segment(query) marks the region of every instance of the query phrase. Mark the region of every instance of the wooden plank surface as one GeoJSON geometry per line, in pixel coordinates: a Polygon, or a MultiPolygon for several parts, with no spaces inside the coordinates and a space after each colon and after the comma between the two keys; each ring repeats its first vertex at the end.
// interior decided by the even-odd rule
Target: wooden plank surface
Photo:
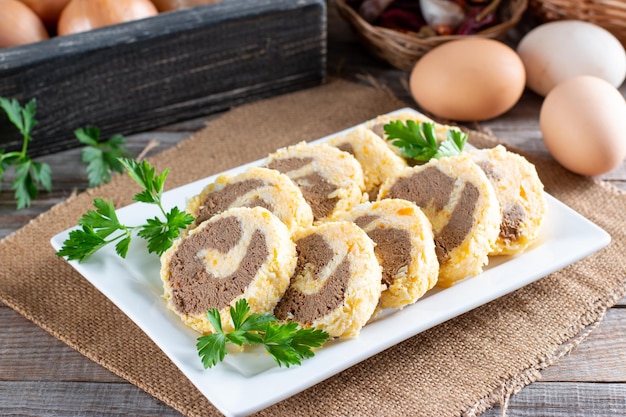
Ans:
{"type": "MultiPolygon", "coordinates": [[[[626,385],[615,383],[603,384],[554,382],[556,383],[537,382],[530,385],[520,392],[509,399],[507,405],[507,415],[511,417],[571,417],[575,416],[594,417],[617,417],[625,415],[626,405],[626,385]]],[[[502,417],[501,407],[494,407],[481,415],[485,417],[502,417]]]]}
{"type": "Polygon", "coordinates": [[[0,381],[0,411],[3,416],[153,416],[181,417],[180,413],[134,386],[126,383],[76,382],[48,382],[34,381],[6,382],[0,381]]]}
{"type": "MultiPolygon", "coordinates": [[[[0,302],[0,415],[45,416],[155,416],[180,416],[176,411],[79,354],[0,302]]],[[[587,416],[597,417],[626,415],[626,297],[608,311],[604,319],[579,346],[558,362],[544,371],[542,380],[523,389],[507,401],[507,415],[540,417],[587,416]]],[[[329,14],[329,75],[374,84],[412,103],[406,87],[407,74],[393,69],[371,58],[363,52],[348,26],[338,19],[332,7],[329,14]]],[[[86,188],[86,176],[81,166],[75,162],[81,153],[77,148],[40,158],[53,166],[56,184],[52,193],[43,195],[28,209],[16,213],[7,177],[0,193],[0,237],[8,235],[51,206],[86,188]]],[[[509,113],[495,120],[470,127],[490,130],[505,141],[535,152],[546,153],[538,127],[539,97],[527,92],[518,105],[509,113]]],[[[212,117],[200,117],[153,131],[129,136],[130,149],[135,154],[140,153],[154,139],[160,144],[151,153],[170,147],[202,128],[212,117]]],[[[626,162],[603,178],[626,190],[626,162]]],[[[497,406],[483,414],[489,417],[502,416],[502,408],[497,406]]]]}

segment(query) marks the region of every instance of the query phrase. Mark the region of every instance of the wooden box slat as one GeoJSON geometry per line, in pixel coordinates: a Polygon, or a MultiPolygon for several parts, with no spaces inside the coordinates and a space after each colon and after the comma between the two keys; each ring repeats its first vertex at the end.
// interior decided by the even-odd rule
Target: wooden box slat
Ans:
{"type": "MultiPolygon", "coordinates": [[[[104,138],[116,133],[128,134],[223,110],[238,104],[320,84],[325,76],[326,40],[326,8],[324,0],[223,0],[222,2],[163,14],[150,18],[0,51],[0,96],[14,97],[23,102],[35,97],[38,103],[37,118],[39,122],[33,133],[34,140],[29,148],[33,156],[54,152],[79,145],[72,133],[76,128],[91,125],[100,126],[104,138]]],[[[0,148],[15,150],[21,148],[21,139],[4,115],[0,113],[0,148]]]]}

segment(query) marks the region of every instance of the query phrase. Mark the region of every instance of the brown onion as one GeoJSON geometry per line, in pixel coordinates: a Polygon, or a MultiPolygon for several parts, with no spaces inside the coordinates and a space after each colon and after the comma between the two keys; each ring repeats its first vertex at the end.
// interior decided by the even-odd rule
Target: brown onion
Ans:
{"type": "Polygon", "coordinates": [[[74,33],[82,32],[101,27],[149,17],[159,14],[153,3],[149,0],[71,0],[62,12],[58,24],[57,31],[59,35],[66,35],[74,33]]]}
{"type": "Polygon", "coordinates": [[[70,0],[20,0],[33,10],[41,19],[45,25],[51,28],[55,27],[62,10],[68,4],[70,0]]]}
{"type": "Polygon", "coordinates": [[[159,12],[163,12],[191,7],[204,4],[212,3],[216,3],[222,0],[151,0],[156,6],[159,12]]]}
{"type": "Polygon", "coordinates": [[[15,46],[46,40],[49,36],[41,20],[29,7],[17,0],[0,0],[0,48],[15,46]]]}

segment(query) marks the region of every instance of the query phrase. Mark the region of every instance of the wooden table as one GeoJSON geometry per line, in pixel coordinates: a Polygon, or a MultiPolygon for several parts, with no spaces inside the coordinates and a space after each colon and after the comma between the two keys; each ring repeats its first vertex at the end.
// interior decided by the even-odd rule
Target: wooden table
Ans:
{"type": "MultiPolygon", "coordinates": [[[[0,302],[0,415],[49,416],[115,416],[122,415],[145,416],[179,416],[179,413],[65,345],[0,302]]],[[[605,318],[573,352],[543,372],[542,380],[532,384],[511,398],[508,404],[508,416],[566,416],[583,415],[589,417],[626,415],[626,297],[608,311],[605,318]]],[[[385,88],[415,106],[407,90],[407,74],[374,60],[363,51],[350,30],[331,7],[329,13],[328,74],[385,88]]],[[[54,190],[50,193],[44,193],[27,209],[15,212],[9,177],[5,178],[0,196],[0,238],[13,232],[35,217],[74,193],[84,190],[87,184],[83,166],[75,162],[80,160],[80,150],[76,149],[40,158],[51,165],[54,173],[54,190]]],[[[490,129],[502,140],[536,152],[547,154],[538,125],[541,98],[531,93],[526,93],[518,104],[507,114],[494,120],[470,126],[477,129],[490,129]]],[[[203,127],[214,115],[127,137],[130,149],[136,155],[155,139],[159,145],[149,152],[153,154],[177,143],[203,127]]],[[[626,190],[626,162],[602,178],[626,190]]],[[[496,406],[483,415],[493,417],[501,415],[503,410],[496,406]]],[[[622,86],[621,92],[626,94],[626,86],[622,86]]]]}

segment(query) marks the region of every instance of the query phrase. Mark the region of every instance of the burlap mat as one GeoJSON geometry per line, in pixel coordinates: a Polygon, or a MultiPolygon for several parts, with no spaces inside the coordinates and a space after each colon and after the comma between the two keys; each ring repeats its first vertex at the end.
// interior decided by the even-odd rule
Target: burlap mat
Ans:
{"type": "MultiPolygon", "coordinates": [[[[524,288],[414,337],[295,396],[259,413],[264,416],[361,416],[382,415],[451,416],[476,414],[537,378],[539,369],[548,365],[574,342],[582,329],[595,321],[624,294],[626,277],[626,224],[623,217],[626,195],[600,183],[568,173],[555,164],[527,155],[536,165],[547,191],[609,232],[613,240],[609,247],[595,255],[524,288]]],[[[188,416],[207,416],[219,414],[139,328],[65,262],[55,256],[48,240],[55,234],[75,224],[82,213],[89,209],[95,196],[114,199],[118,205],[127,204],[137,188],[127,176],[117,176],[109,185],[84,193],[57,206],[0,242],[0,300],[78,351],[188,416]]],[[[281,146],[323,136],[405,105],[389,95],[371,88],[334,80],[325,86],[243,106],[232,110],[189,139],[151,160],[160,168],[172,167],[167,186],[173,187],[262,157],[281,146]]],[[[474,132],[470,141],[478,147],[494,146],[494,138],[474,132]]]]}

